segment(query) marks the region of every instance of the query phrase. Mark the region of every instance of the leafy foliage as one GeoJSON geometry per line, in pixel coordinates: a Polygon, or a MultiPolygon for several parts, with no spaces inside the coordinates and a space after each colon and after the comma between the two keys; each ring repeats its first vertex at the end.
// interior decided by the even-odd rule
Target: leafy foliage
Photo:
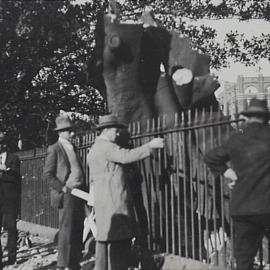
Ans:
{"type": "MultiPolygon", "coordinates": [[[[105,87],[96,70],[93,49],[95,42],[94,34],[96,18],[100,10],[108,8],[109,1],[89,1],[82,5],[75,5],[71,0],[55,1],[9,1],[1,0],[2,11],[0,19],[0,82],[1,87],[0,114],[1,121],[0,128],[9,132],[16,138],[21,137],[26,141],[23,145],[27,148],[47,144],[46,135],[53,124],[53,119],[60,109],[79,112],[83,114],[96,115],[104,113],[106,107],[102,94],[105,87]]],[[[270,36],[265,34],[249,39],[234,31],[227,33],[224,44],[217,43],[215,39],[217,32],[210,27],[196,25],[196,22],[205,19],[217,20],[227,18],[236,18],[241,21],[256,19],[270,21],[270,2],[263,0],[201,0],[182,0],[178,1],[168,0],[125,0],[121,5],[115,2],[122,20],[139,20],[143,10],[148,6],[152,8],[153,13],[159,24],[168,29],[176,31],[191,38],[194,48],[211,55],[211,65],[216,68],[227,66],[229,58],[247,65],[253,65],[261,58],[270,58],[270,36]]]]}
{"type": "Polygon", "coordinates": [[[87,73],[85,69],[85,64],[92,55],[92,48],[94,41],[94,36],[92,26],[95,19],[96,10],[101,7],[96,4],[88,5],[83,8],[77,5],[73,5],[67,1],[33,1],[29,2],[7,1],[2,3],[3,13],[0,34],[0,46],[1,50],[0,65],[0,73],[1,95],[0,105],[1,128],[11,133],[16,137],[20,136],[26,141],[23,145],[28,148],[41,145],[46,143],[46,131],[60,109],[77,111],[89,114],[98,114],[104,111],[104,102],[97,90],[90,86],[87,73]]]}
{"type": "Polygon", "coordinates": [[[215,39],[217,35],[215,29],[201,25],[198,26],[198,22],[202,19],[214,20],[225,19],[235,19],[239,21],[248,21],[258,19],[270,22],[270,5],[269,1],[259,0],[250,0],[246,1],[240,0],[204,0],[200,1],[194,0],[184,0],[178,1],[172,0],[168,1],[160,0],[137,1],[138,5],[134,5],[134,1],[126,0],[122,6],[118,6],[121,8],[122,19],[125,20],[131,17],[135,20],[139,19],[140,15],[146,6],[152,9],[155,17],[165,28],[177,31],[181,34],[189,36],[191,38],[194,48],[211,55],[211,66],[218,69],[229,66],[229,60],[237,62],[241,62],[246,65],[254,65],[262,58],[270,59],[270,36],[263,34],[250,39],[235,31],[226,34],[226,37],[223,43],[219,43],[215,39]]]}

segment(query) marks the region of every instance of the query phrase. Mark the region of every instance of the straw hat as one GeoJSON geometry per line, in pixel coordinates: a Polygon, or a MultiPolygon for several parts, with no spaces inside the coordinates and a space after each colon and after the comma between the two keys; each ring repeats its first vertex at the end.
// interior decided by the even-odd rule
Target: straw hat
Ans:
{"type": "Polygon", "coordinates": [[[112,127],[127,128],[127,126],[119,122],[116,116],[112,114],[110,114],[108,115],[100,116],[99,119],[99,123],[96,128],[97,129],[102,129],[112,127]]]}
{"type": "Polygon", "coordinates": [[[59,131],[72,129],[74,126],[74,125],[68,116],[58,116],[55,121],[56,125],[55,131],[59,131]]]}
{"type": "Polygon", "coordinates": [[[266,99],[262,99],[252,98],[250,101],[249,108],[248,106],[247,110],[241,112],[240,114],[241,114],[248,117],[249,116],[264,116],[269,118],[270,117],[270,113],[268,108],[267,105],[267,101],[266,99]]]}

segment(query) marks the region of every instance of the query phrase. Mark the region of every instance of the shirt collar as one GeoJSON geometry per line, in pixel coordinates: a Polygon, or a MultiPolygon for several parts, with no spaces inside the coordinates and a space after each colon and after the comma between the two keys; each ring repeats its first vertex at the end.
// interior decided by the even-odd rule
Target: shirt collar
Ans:
{"type": "Polygon", "coordinates": [[[72,145],[73,144],[69,141],[61,137],[60,136],[58,140],[60,140],[58,141],[64,144],[72,145]]]}
{"type": "Polygon", "coordinates": [[[0,154],[1,158],[1,163],[4,164],[5,164],[7,157],[7,152],[5,152],[7,151],[3,152],[0,154]]]}
{"type": "Polygon", "coordinates": [[[108,141],[110,141],[108,137],[102,134],[98,136],[98,138],[108,141]]]}

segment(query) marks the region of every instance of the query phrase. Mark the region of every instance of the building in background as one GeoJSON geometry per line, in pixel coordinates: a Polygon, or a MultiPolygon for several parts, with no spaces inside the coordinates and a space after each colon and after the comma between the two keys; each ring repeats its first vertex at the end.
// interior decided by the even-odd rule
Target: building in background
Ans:
{"type": "Polygon", "coordinates": [[[217,94],[217,98],[221,105],[222,111],[223,109],[224,114],[228,115],[232,115],[242,111],[242,110],[246,109],[247,105],[249,104],[249,100],[254,97],[261,98],[266,98],[268,101],[268,105],[270,108],[270,76],[266,77],[259,73],[257,77],[246,77],[241,75],[237,77],[237,82],[225,82],[223,91],[222,91],[217,94]]]}

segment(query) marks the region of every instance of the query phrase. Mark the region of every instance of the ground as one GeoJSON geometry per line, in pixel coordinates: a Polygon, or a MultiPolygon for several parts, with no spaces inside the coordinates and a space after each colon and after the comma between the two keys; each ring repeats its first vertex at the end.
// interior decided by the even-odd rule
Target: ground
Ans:
{"type": "MultiPolygon", "coordinates": [[[[56,244],[47,239],[43,238],[36,235],[31,235],[21,232],[19,234],[17,261],[15,265],[6,265],[7,259],[7,253],[6,248],[7,236],[6,232],[2,232],[1,237],[2,246],[3,250],[3,258],[4,270],[9,270],[13,269],[20,270],[32,270],[36,269],[43,270],[51,270],[55,269],[56,263],[57,253],[56,244]]],[[[87,255],[83,260],[81,264],[83,270],[91,270],[94,262],[94,257],[87,255]]]]}

